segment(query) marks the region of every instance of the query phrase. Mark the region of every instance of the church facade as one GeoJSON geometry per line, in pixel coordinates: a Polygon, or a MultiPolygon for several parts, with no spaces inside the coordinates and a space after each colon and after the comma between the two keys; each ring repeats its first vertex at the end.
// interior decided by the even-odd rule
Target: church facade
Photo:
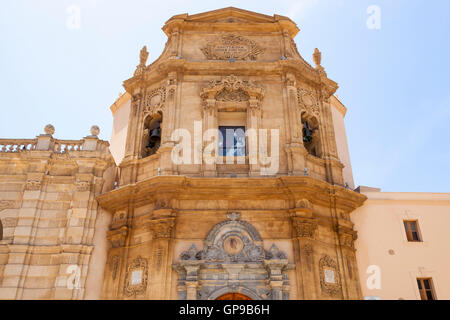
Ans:
{"type": "Polygon", "coordinates": [[[315,67],[306,62],[299,53],[293,39],[300,30],[291,19],[279,15],[269,16],[234,8],[226,8],[194,15],[175,15],[162,28],[169,39],[160,57],[148,66],[148,48],[141,49],[139,63],[132,77],[124,82],[125,92],[111,107],[114,119],[113,134],[109,143],[98,139],[98,127],[92,127],[90,135],[80,140],[68,141],[53,139],[53,126],[47,126],[44,134],[29,140],[0,140],[0,217],[3,233],[0,245],[0,299],[249,299],[274,300],[329,299],[362,299],[364,295],[355,247],[357,235],[351,215],[368,197],[355,191],[343,120],[346,109],[336,97],[337,83],[327,77],[319,49],[312,53],[315,67]]]}

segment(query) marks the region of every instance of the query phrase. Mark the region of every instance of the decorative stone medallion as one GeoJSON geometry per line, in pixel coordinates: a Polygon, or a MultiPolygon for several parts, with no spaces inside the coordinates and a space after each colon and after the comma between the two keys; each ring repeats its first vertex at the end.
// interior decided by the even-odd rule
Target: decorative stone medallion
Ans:
{"type": "Polygon", "coordinates": [[[235,236],[231,236],[227,238],[226,238],[224,242],[224,248],[227,253],[231,255],[236,255],[240,253],[244,247],[244,243],[243,242],[239,237],[235,236]]]}

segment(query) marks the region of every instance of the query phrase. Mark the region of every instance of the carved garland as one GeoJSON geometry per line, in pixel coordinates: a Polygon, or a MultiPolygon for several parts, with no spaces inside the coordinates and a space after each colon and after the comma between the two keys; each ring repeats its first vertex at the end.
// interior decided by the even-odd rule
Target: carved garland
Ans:
{"type": "Polygon", "coordinates": [[[320,281],[322,292],[331,296],[334,296],[340,293],[341,291],[340,277],[338,269],[337,264],[330,256],[325,255],[319,260],[319,265],[320,281]]]}
{"type": "Polygon", "coordinates": [[[201,49],[207,59],[212,60],[225,60],[229,59],[244,60],[256,60],[258,55],[265,51],[257,43],[249,39],[233,34],[225,34],[207,43],[205,47],[201,49]]]}
{"type": "Polygon", "coordinates": [[[147,286],[148,278],[148,260],[139,256],[135,259],[128,265],[125,277],[124,294],[127,296],[134,296],[141,295],[145,294],[147,286]],[[140,279],[134,278],[140,275],[140,279]]]}

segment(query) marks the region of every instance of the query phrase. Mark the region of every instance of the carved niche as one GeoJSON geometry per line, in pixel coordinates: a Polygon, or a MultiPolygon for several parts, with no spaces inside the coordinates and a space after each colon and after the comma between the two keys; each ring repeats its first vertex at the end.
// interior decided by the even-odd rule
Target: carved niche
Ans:
{"type": "Polygon", "coordinates": [[[128,264],[128,265],[125,277],[124,294],[127,296],[131,296],[144,295],[146,291],[148,279],[148,260],[139,256],[128,264]]]}
{"type": "Polygon", "coordinates": [[[340,294],[341,290],[340,277],[336,261],[329,256],[325,255],[320,259],[319,264],[320,283],[322,292],[328,295],[333,296],[340,294]]]}
{"type": "Polygon", "coordinates": [[[226,60],[230,59],[241,60],[256,60],[258,55],[265,51],[257,43],[251,40],[238,35],[232,34],[224,34],[213,40],[207,43],[205,47],[200,49],[208,60],[226,60]]]}

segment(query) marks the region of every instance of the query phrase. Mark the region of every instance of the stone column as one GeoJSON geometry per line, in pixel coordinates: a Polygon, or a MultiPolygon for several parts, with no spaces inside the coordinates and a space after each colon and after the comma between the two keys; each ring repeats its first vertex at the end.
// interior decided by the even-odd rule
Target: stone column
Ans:
{"type": "Polygon", "coordinates": [[[195,262],[192,264],[184,264],[184,267],[186,271],[186,300],[197,300],[198,284],[198,271],[200,266],[195,262]]]}
{"type": "MultiPolygon", "coordinates": [[[[247,113],[247,130],[251,129],[251,134],[247,134],[247,140],[248,146],[247,146],[249,162],[249,176],[260,176],[260,162],[258,158],[259,150],[258,138],[261,139],[259,133],[261,118],[260,101],[253,97],[249,101],[247,113]]],[[[270,134],[270,129],[267,136],[268,138],[270,134]]]]}
{"type": "Polygon", "coordinates": [[[271,293],[272,300],[282,300],[282,295],[283,281],[282,272],[281,272],[284,265],[279,262],[269,261],[271,262],[266,263],[266,267],[267,267],[270,277],[269,286],[270,284],[272,295],[271,293]]]}

